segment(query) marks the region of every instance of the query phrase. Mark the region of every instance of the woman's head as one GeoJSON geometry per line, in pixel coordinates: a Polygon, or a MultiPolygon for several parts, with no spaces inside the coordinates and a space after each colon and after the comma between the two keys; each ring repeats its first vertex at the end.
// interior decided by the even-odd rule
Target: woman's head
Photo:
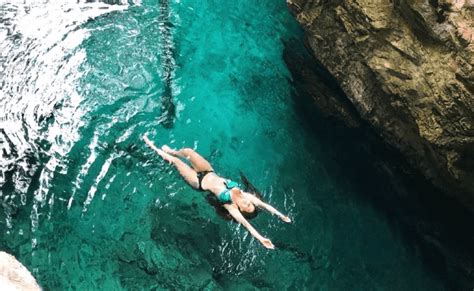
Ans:
{"type": "Polygon", "coordinates": [[[240,211],[245,215],[245,214],[249,215],[255,212],[256,209],[254,204],[250,201],[250,199],[244,197],[242,194],[241,190],[237,188],[233,188],[231,191],[234,197],[238,197],[240,198],[236,199],[236,203],[240,211]]]}

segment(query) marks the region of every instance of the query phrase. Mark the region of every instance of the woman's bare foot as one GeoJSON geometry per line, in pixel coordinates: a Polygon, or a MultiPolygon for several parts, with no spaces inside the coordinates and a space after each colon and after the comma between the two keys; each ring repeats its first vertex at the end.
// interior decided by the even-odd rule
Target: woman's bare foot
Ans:
{"type": "Polygon", "coordinates": [[[175,152],[168,147],[169,146],[164,145],[162,148],[162,149],[157,148],[152,141],[148,138],[146,134],[144,134],[143,137],[144,140],[147,145],[154,150],[166,161],[170,163],[173,163],[177,158],[169,154],[168,152],[173,153],[171,152],[175,152]]]}
{"type": "Polygon", "coordinates": [[[175,155],[176,151],[172,149],[167,145],[163,145],[161,148],[163,151],[169,154],[175,155]]]}
{"type": "Polygon", "coordinates": [[[173,163],[176,158],[176,157],[173,156],[160,149],[157,149],[157,153],[166,161],[170,163],[173,163]]]}
{"type": "Polygon", "coordinates": [[[147,145],[153,144],[149,139],[146,133],[145,135],[144,133],[143,138],[144,140],[147,145]]]}

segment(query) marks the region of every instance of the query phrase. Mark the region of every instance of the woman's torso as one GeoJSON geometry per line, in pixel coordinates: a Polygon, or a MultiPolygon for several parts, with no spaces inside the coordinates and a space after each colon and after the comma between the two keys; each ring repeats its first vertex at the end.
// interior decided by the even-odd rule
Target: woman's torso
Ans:
{"type": "Polygon", "coordinates": [[[202,179],[201,185],[202,189],[210,192],[217,196],[221,193],[227,189],[225,183],[226,179],[223,178],[219,176],[213,172],[212,172],[208,174],[202,179]]]}

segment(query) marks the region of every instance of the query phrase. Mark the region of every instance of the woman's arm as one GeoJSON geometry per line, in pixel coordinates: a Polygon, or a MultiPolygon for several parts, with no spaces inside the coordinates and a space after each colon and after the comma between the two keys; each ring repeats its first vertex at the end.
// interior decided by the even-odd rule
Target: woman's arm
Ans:
{"type": "Polygon", "coordinates": [[[234,219],[241,224],[257,239],[267,248],[270,249],[274,249],[274,246],[270,240],[264,237],[244,218],[240,212],[235,206],[227,204],[223,205],[229,212],[234,219]]]}
{"type": "Polygon", "coordinates": [[[270,205],[265,203],[253,195],[246,193],[249,197],[250,200],[257,206],[265,209],[271,213],[278,216],[279,218],[285,222],[290,223],[291,221],[291,219],[287,216],[284,215],[276,209],[270,205]]]}

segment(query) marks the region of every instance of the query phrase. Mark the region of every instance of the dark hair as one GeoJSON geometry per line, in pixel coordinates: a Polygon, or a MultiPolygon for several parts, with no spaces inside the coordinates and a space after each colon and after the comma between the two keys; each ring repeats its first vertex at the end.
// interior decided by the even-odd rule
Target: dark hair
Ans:
{"type": "Polygon", "coordinates": [[[207,202],[213,207],[217,215],[224,219],[225,220],[231,220],[233,219],[229,212],[223,206],[218,200],[217,198],[214,194],[210,193],[206,196],[206,198],[207,202]]]}
{"type": "Polygon", "coordinates": [[[253,195],[259,199],[259,200],[263,201],[262,195],[261,195],[260,191],[253,186],[247,178],[242,172],[240,172],[240,176],[244,187],[244,191],[249,193],[253,195]]]}
{"type": "Polygon", "coordinates": [[[251,219],[255,218],[258,214],[258,208],[254,206],[254,211],[252,212],[248,212],[242,211],[239,207],[239,209],[243,216],[247,219],[251,219]]]}

